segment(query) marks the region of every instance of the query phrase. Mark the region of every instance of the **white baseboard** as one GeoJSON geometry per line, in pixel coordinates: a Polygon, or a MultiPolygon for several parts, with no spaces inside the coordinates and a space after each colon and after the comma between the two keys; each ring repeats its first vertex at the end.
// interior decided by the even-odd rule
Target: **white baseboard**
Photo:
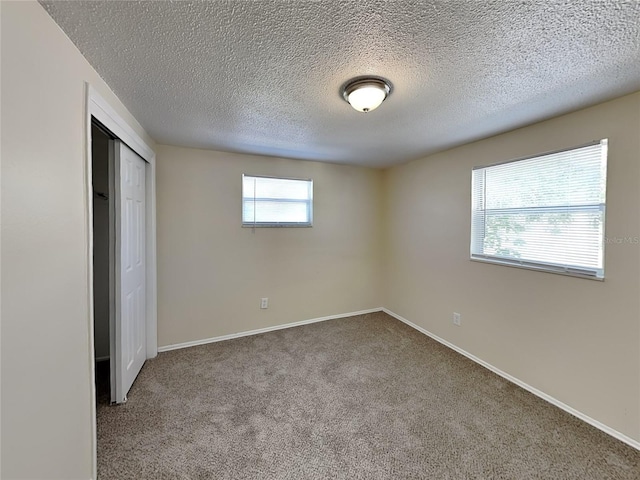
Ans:
{"type": "Polygon", "coordinates": [[[383,311],[382,307],[370,309],[316,318],[285,324],[253,330],[204,339],[169,345],[163,346],[158,348],[158,352],[163,352],[222,341],[248,336],[260,334],[278,330],[290,328],[324,321],[341,318],[383,311]]]}
{"type": "Polygon", "coordinates": [[[633,439],[575,409],[551,396],[533,387],[464,350],[434,334],[391,311],[383,307],[382,311],[424,334],[484,367],[544,400],[554,405],[600,430],[640,451],[640,442],[633,439]]]}

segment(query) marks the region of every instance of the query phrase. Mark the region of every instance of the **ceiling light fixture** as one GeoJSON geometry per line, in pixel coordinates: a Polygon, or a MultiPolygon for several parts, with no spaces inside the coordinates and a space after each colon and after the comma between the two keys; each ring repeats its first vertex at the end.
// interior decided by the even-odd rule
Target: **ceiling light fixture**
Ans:
{"type": "Polygon", "coordinates": [[[342,92],[343,98],[356,110],[360,112],[367,113],[375,109],[387,98],[391,91],[391,86],[388,81],[380,78],[372,77],[360,77],[350,81],[343,87],[342,92]]]}

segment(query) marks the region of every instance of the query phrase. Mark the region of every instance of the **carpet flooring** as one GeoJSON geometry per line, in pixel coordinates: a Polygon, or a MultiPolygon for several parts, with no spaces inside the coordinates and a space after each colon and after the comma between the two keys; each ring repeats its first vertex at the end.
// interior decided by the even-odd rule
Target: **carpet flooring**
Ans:
{"type": "Polygon", "coordinates": [[[381,312],[324,322],[164,353],[146,363],[130,392],[127,404],[109,407],[103,396],[98,408],[98,479],[471,479],[640,479],[640,453],[507,381],[381,312]]]}

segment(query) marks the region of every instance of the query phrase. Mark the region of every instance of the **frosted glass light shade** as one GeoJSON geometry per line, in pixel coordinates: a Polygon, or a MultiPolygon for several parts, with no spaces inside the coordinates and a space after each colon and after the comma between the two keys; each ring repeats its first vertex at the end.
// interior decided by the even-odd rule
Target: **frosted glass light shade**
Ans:
{"type": "Polygon", "coordinates": [[[368,112],[373,110],[379,106],[383,102],[386,97],[386,92],[377,86],[364,86],[353,91],[348,97],[348,101],[355,110],[362,112],[368,112]]]}
{"type": "Polygon", "coordinates": [[[369,112],[377,108],[386,98],[390,91],[390,87],[385,81],[377,79],[365,79],[355,81],[345,87],[343,95],[346,101],[357,111],[365,113],[369,112]]]}

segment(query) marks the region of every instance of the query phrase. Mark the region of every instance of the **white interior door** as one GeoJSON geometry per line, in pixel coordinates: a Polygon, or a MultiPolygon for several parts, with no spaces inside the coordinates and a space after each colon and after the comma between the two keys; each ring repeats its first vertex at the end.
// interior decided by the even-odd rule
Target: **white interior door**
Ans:
{"type": "Polygon", "coordinates": [[[115,226],[115,294],[114,337],[112,341],[112,350],[115,354],[115,364],[111,376],[112,380],[111,397],[112,402],[124,403],[128,392],[146,360],[146,265],[145,236],[146,224],[145,161],[123,143],[116,139],[114,147],[115,226]]]}

